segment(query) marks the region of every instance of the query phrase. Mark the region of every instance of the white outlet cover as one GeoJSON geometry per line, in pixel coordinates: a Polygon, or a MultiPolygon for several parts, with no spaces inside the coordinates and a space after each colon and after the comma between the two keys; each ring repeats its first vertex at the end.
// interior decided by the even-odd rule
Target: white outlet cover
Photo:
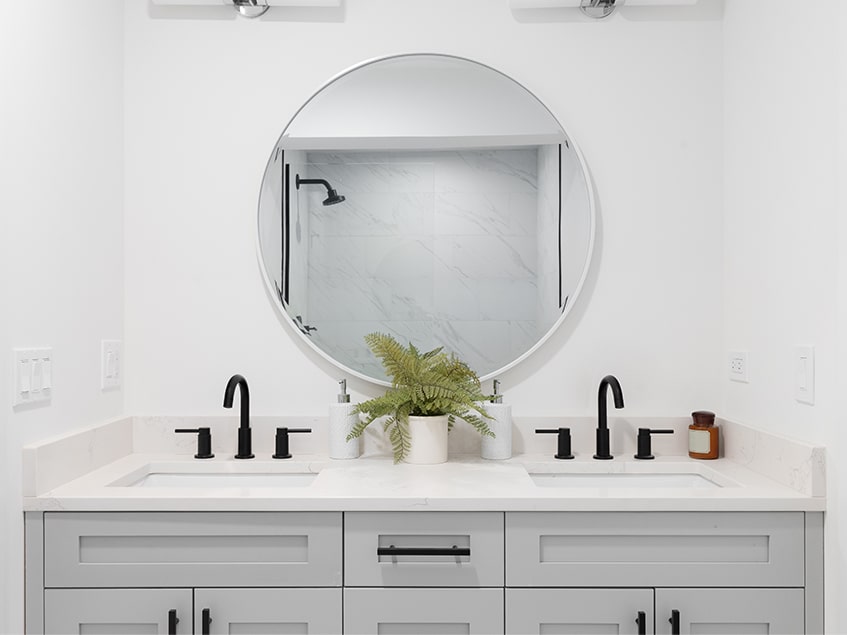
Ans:
{"type": "Polygon", "coordinates": [[[749,368],[748,353],[745,351],[730,351],[728,355],[727,365],[728,373],[729,380],[745,383],[749,383],[749,368]]]}

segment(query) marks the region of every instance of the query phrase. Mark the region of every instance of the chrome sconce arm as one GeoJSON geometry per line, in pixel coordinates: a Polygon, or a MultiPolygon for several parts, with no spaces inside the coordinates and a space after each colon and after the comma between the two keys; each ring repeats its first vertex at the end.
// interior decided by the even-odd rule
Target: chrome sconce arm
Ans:
{"type": "Polygon", "coordinates": [[[689,6],[697,4],[699,0],[508,0],[512,9],[548,9],[579,8],[584,15],[593,19],[601,19],[608,18],[619,8],[624,5],[635,7],[689,6]]]}
{"type": "Polygon", "coordinates": [[[256,18],[262,16],[269,9],[269,5],[263,0],[231,0],[233,6],[240,15],[247,18],[256,18]]]}
{"type": "Polygon", "coordinates": [[[342,0],[150,0],[156,5],[189,7],[194,6],[232,6],[238,14],[246,18],[257,18],[263,15],[272,7],[326,8],[337,8],[341,6],[342,0]]]}
{"type": "Polygon", "coordinates": [[[623,4],[623,0],[581,0],[580,9],[583,14],[594,19],[601,19],[606,18],[613,14],[617,7],[623,4]]]}

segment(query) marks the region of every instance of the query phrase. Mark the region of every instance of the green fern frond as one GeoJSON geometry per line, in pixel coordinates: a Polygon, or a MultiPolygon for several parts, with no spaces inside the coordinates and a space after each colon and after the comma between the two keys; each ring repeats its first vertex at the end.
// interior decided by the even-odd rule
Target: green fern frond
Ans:
{"type": "Polygon", "coordinates": [[[445,353],[442,346],[423,353],[410,342],[406,348],[388,334],[372,333],[365,336],[365,340],[372,351],[380,360],[391,382],[391,388],[383,395],[356,405],[355,412],[364,415],[348,436],[348,440],[360,436],[368,425],[380,417],[388,417],[383,424],[384,431],[388,433],[396,462],[403,460],[410,448],[408,420],[409,415],[422,416],[448,415],[448,427],[452,429],[456,419],[462,419],[483,435],[494,436],[484,419],[492,418],[481,404],[492,397],[482,393],[480,381],[474,371],[454,355],[445,353]]]}

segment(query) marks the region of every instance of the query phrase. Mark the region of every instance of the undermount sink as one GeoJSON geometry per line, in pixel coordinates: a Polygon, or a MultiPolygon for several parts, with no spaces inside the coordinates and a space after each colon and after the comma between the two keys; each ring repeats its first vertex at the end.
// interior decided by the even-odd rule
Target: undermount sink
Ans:
{"type": "Polygon", "coordinates": [[[136,487],[186,487],[190,488],[201,487],[219,488],[225,487],[275,488],[280,487],[305,487],[311,485],[317,475],[312,473],[151,473],[129,486],[136,487]]]}
{"type": "Polygon", "coordinates": [[[616,472],[614,473],[530,473],[530,477],[537,486],[544,487],[569,488],[697,488],[716,488],[722,486],[717,483],[699,474],[689,473],[626,473],[616,472]]]}
{"type": "Polygon", "coordinates": [[[151,471],[118,480],[111,486],[128,487],[180,488],[285,488],[310,486],[318,475],[318,473],[302,472],[209,472],[151,471]]]}

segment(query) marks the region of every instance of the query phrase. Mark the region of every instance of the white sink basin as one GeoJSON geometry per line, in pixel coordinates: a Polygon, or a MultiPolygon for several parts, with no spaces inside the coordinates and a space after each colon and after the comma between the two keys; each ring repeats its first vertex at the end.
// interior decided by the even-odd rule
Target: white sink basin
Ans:
{"type": "Polygon", "coordinates": [[[248,488],[274,488],[309,487],[318,475],[314,473],[230,473],[208,472],[198,473],[176,472],[151,472],[134,481],[118,485],[128,487],[187,488],[225,488],[229,487],[248,488]]]}
{"type": "Polygon", "coordinates": [[[722,487],[717,483],[699,474],[689,473],[621,473],[530,473],[531,478],[537,486],[546,487],[569,488],[710,488],[722,487]]]}

